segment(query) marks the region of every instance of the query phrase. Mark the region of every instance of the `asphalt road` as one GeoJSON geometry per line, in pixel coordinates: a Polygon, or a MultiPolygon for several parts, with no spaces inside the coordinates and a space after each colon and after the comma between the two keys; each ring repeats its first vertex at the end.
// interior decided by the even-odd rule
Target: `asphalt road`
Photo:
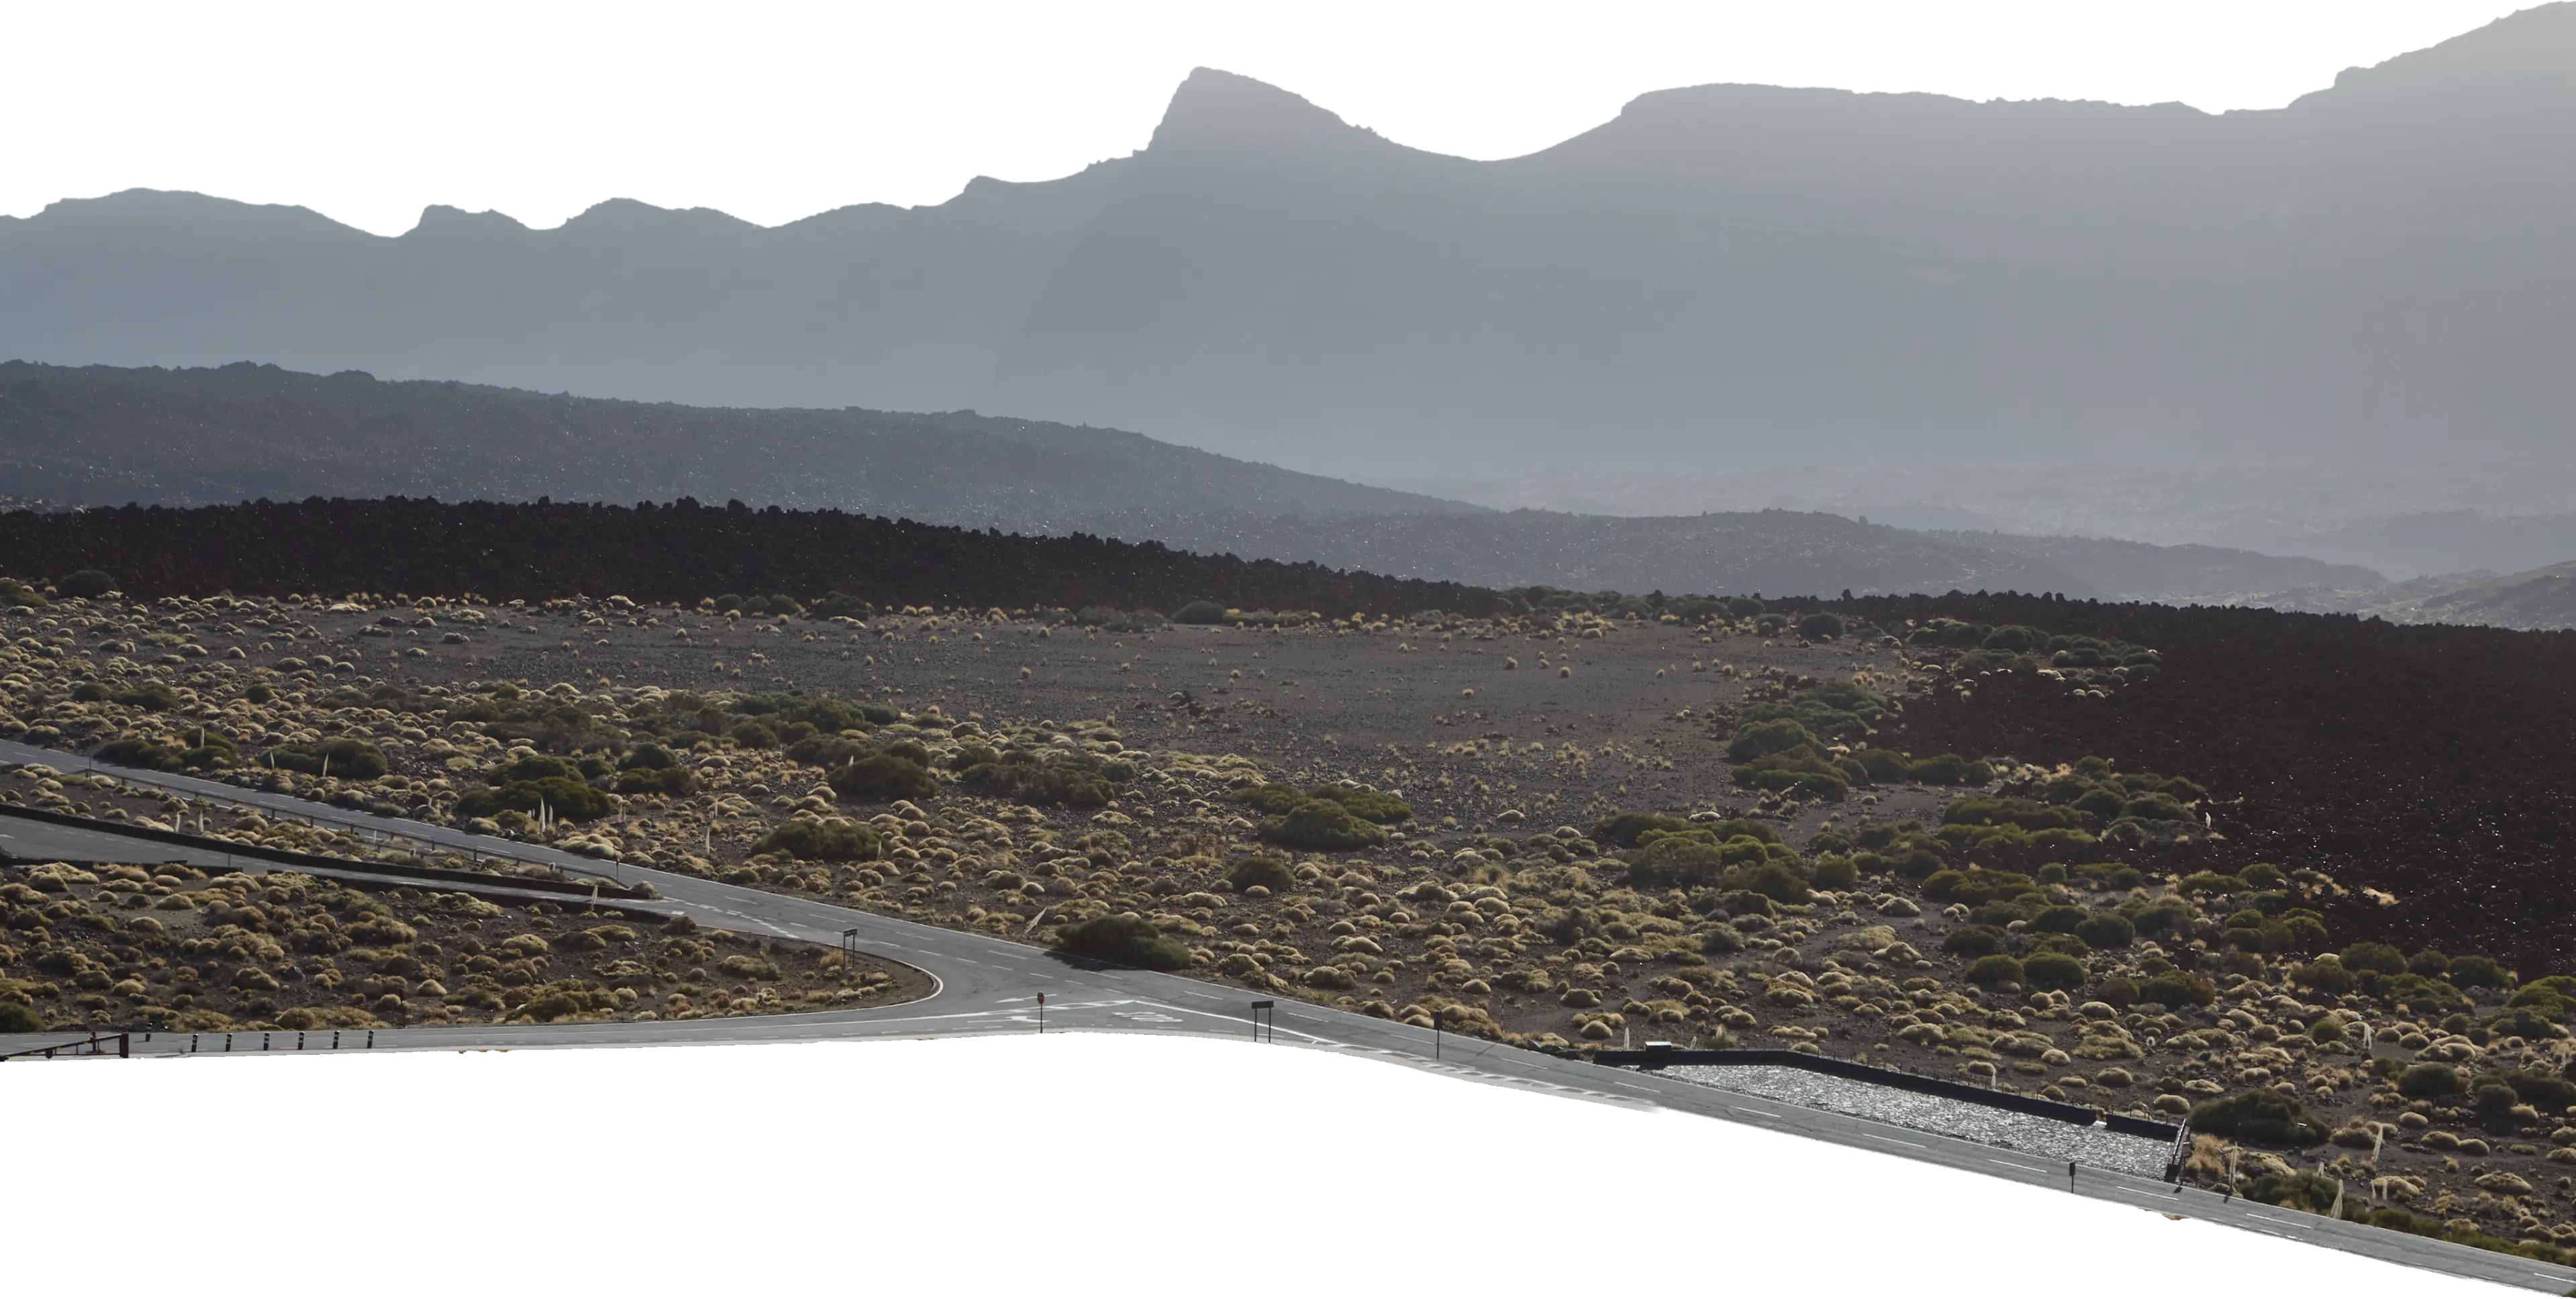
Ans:
{"type": "MultiPolygon", "coordinates": [[[[1152,1032],[1251,1037],[1250,992],[1178,976],[1095,965],[1036,947],[671,873],[610,864],[533,845],[481,838],[455,829],[380,817],[192,778],[94,765],[74,755],[0,741],[0,763],[39,763],[66,771],[86,769],[206,798],[480,853],[554,864],[568,871],[650,882],[664,897],[652,907],[733,932],[836,944],[851,930],[860,949],[921,968],[938,980],[933,996],[906,1005],[860,1010],[634,1023],[440,1026],[375,1030],[373,1050],[803,1041],[1038,1032],[1042,993],[1045,1032],[1152,1032]]],[[[1603,1101],[1660,1107],[2068,1191],[2068,1168],[2005,1149],[1743,1095],[1651,1073],[1606,1067],[1432,1031],[1302,1002],[1281,1000],[1274,1013],[1278,1043],[1360,1053],[1475,1080],[1603,1101]]],[[[2076,1172],[2071,1193],[2224,1224],[2450,1274],[2562,1294],[2576,1287],[2576,1270],[2262,1205],[2251,1205],[2126,1174],[2087,1168],[2076,1172]]],[[[137,1054],[298,1049],[328,1049],[329,1033],[160,1034],[134,1044],[137,1054]]],[[[0,823],[0,846],[15,853],[112,860],[118,836],[22,822],[0,823]]],[[[141,842],[132,860],[168,861],[189,850],[141,842]]],[[[0,1053],[60,1038],[61,1034],[0,1039],[0,1053]]],[[[342,1049],[358,1049],[359,1034],[342,1033],[342,1049]]]]}

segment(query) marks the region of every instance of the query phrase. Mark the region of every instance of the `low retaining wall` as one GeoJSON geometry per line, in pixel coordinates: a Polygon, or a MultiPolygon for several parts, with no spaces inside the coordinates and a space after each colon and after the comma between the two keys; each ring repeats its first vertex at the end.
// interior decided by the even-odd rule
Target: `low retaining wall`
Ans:
{"type": "Polygon", "coordinates": [[[1890,1069],[1819,1055],[1776,1049],[1687,1050],[1650,1048],[1643,1050],[1594,1052],[1591,1059],[1598,1064],[1651,1069],[1669,1065],[1778,1065],[2087,1126],[2100,1122],[2114,1132],[2168,1142],[2179,1140],[2179,1126],[2127,1115],[2109,1114],[2090,1107],[1890,1069]]]}
{"type": "Polygon", "coordinates": [[[648,890],[605,882],[591,883],[544,877],[510,875],[337,858],[182,832],[162,830],[0,802],[0,815],[296,867],[339,872],[358,871],[368,874],[451,884],[500,886],[585,899],[595,897],[646,901],[657,896],[648,890]]]}
{"type": "MultiPolygon", "coordinates": [[[[649,901],[608,896],[564,896],[554,891],[520,890],[507,875],[473,875],[471,882],[445,882],[442,890],[515,904],[561,899],[563,904],[587,912],[627,914],[657,925],[673,913],[649,901]]],[[[382,888],[406,882],[399,879],[380,878],[366,864],[334,860],[334,865],[299,868],[319,878],[344,882],[364,888],[382,888]]],[[[59,856],[24,858],[0,852],[0,870],[29,868],[40,864],[57,863],[97,872],[120,866],[153,864],[59,856]]],[[[211,875],[252,873],[249,864],[200,865],[193,868],[211,875]]]]}

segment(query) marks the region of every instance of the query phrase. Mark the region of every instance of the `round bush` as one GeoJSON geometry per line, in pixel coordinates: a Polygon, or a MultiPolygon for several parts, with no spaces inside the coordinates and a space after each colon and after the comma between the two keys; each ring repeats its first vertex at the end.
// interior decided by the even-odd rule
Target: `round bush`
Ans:
{"type": "Polygon", "coordinates": [[[2493,958],[2482,955],[2467,955],[2451,959],[2448,964],[2448,981],[2459,988],[2496,988],[2504,986],[2506,980],[2504,968],[2493,958]]]}
{"type": "Polygon", "coordinates": [[[1226,611],[1224,607],[1211,601],[1199,600],[1186,604],[1172,615],[1170,621],[1187,625],[1215,625],[1224,623],[1226,611]]]}
{"type": "Polygon", "coordinates": [[[2288,972],[2289,978],[2297,985],[2317,991],[2339,996],[2351,991],[2355,985],[2354,975],[2337,960],[2329,958],[2320,958],[2292,968],[2288,972]]]}
{"type": "Polygon", "coordinates": [[[2327,1129],[2294,1098],[2274,1091],[2258,1090],[2202,1103],[2193,1109],[2189,1120],[2193,1130],[2244,1141],[2297,1146],[2312,1146],[2326,1139],[2327,1129]]]}
{"type": "Polygon", "coordinates": [[[2391,974],[2405,973],[2409,966],[2404,955],[2391,945],[2375,942],[2361,942],[2344,949],[2340,956],[2341,964],[2348,970],[2357,972],[2374,971],[2391,974]]]}
{"type": "Polygon", "coordinates": [[[1989,989],[2008,983],[2018,984],[2024,981],[2025,973],[2021,962],[2009,956],[1998,953],[1981,957],[1971,964],[1964,977],[1972,984],[1989,989]]]}
{"type": "Polygon", "coordinates": [[[1260,825],[1260,836],[1271,842],[1312,851],[1346,851],[1373,846],[1385,841],[1385,830],[1357,817],[1339,803],[1319,799],[1303,802],[1282,815],[1266,818],[1260,825]]]}
{"type": "Polygon", "coordinates": [[[1811,866],[1812,883],[1819,887],[1832,890],[1847,889],[1857,882],[1858,868],[1853,859],[1836,854],[1827,854],[1816,859],[1811,866]]]}
{"type": "Polygon", "coordinates": [[[0,1033],[22,1033],[44,1031],[46,1024],[42,1016],[30,1006],[16,1002],[0,1002],[0,1033]]]}
{"type": "Polygon", "coordinates": [[[2029,922],[2030,929],[2045,933],[2066,934],[2075,933],[2080,925],[2088,918],[2088,914],[2083,908],[2066,905],[2054,905],[2043,908],[2029,922]]]}
{"type": "Polygon", "coordinates": [[[55,581],[56,590],[65,597],[96,598],[104,596],[119,589],[116,579],[104,571],[85,567],[55,581]]]}
{"type": "Polygon", "coordinates": [[[894,753],[878,753],[836,770],[826,777],[827,784],[843,799],[856,802],[888,802],[898,799],[920,800],[934,797],[939,787],[924,764],[894,753]]]}
{"type": "Polygon", "coordinates": [[[1057,940],[1061,949],[1081,956],[1154,970],[1178,970],[1191,964],[1190,952],[1177,940],[1164,934],[1140,917],[1120,914],[1103,916],[1058,930],[1057,940]]]}
{"type": "Polygon", "coordinates": [[[2073,934],[2095,949],[2114,950],[2128,946],[2135,938],[2135,927],[2125,916],[2106,912],[2090,916],[2074,927],[2073,934]]]}
{"type": "Polygon", "coordinates": [[[1735,886],[1783,903],[1802,904],[1809,901],[1811,895],[1806,879],[1794,868],[1782,862],[1767,861],[1742,870],[1740,876],[1727,881],[1735,886]]]}
{"type": "Polygon", "coordinates": [[[1270,889],[1274,894],[1285,892],[1294,884],[1294,877],[1288,865],[1276,858],[1255,855],[1241,858],[1229,869],[1226,877],[1229,884],[1238,891],[1257,885],[1270,889]]]}
{"type": "Polygon", "coordinates": [[[2398,1090],[2404,1096],[2421,1099],[2439,1098],[2456,1095],[2464,1089],[2464,1084],[2456,1068],[2447,1063],[2421,1062],[2409,1066],[2397,1077],[2398,1090]]]}
{"type": "Polygon", "coordinates": [[[1971,959],[1992,955],[2002,951],[2004,946],[2003,931],[1993,926],[1981,925],[1966,925],[1954,930],[1943,939],[1942,950],[1954,955],[1971,959]]]}
{"type": "Polygon", "coordinates": [[[2085,963],[2075,957],[2059,952],[2042,952],[2033,955],[2023,962],[2025,980],[2030,987],[2043,990],[2080,988],[2086,983],[2088,973],[2085,963]]]}
{"type": "Polygon", "coordinates": [[[2138,986],[2138,1001],[2173,1007],[2209,1005],[2216,998],[2216,988],[2208,979],[2177,970],[2155,974],[2138,986]]]}
{"type": "Polygon", "coordinates": [[[876,859],[882,851],[881,840],[872,827],[849,823],[830,824],[806,819],[797,819],[781,823],[752,845],[751,853],[784,852],[798,859],[843,861],[876,859]]]}
{"type": "Polygon", "coordinates": [[[1827,641],[1838,639],[1845,631],[1845,622],[1838,616],[1831,613],[1814,613],[1801,618],[1797,624],[1798,633],[1802,638],[1812,641],[1827,641]]]}

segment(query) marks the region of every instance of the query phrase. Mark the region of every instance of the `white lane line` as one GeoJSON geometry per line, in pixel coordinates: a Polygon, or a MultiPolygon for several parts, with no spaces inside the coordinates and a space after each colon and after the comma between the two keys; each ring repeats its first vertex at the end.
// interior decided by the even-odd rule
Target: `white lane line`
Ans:
{"type": "Polygon", "coordinates": [[[1775,1120],[1779,1120],[1783,1117],[1778,1114],[1741,1107],[1729,1107],[1729,1112],[1733,1113],[1737,1112],[1757,1115],[1775,1120]]]}
{"type": "Polygon", "coordinates": [[[1860,1132],[1862,1137],[1888,1144],[1904,1146],[1916,1149],[1927,1149],[1922,1144],[1898,1139],[1868,1132],[1860,1132]]]}
{"type": "Polygon", "coordinates": [[[2051,1171],[2009,1160],[1989,1158],[1985,1162],[2003,1166],[2030,1173],[2041,1173],[2051,1171]]]}
{"type": "Polygon", "coordinates": [[[2264,1216],[2247,1212],[2241,1216],[2251,1220],[2296,1229],[2304,1229],[2304,1224],[2264,1216]]]}

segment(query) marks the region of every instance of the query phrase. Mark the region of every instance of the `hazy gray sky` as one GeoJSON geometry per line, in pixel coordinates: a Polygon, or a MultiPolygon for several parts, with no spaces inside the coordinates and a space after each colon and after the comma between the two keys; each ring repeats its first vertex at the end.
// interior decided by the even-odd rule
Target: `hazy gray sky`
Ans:
{"type": "Polygon", "coordinates": [[[1606,123],[1522,158],[1454,157],[1392,141],[1276,84],[1218,69],[1187,75],[1145,146],[1056,180],[978,180],[936,206],[866,204],[767,227],[718,211],[609,200],[550,230],[501,214],[433,206],[408,233],[377,236],[309,209],[155,190],[73,199],[0,224],[0,359],[183,367],[238,361],[679,402],[988,412],[1108,426],[1345,478],[1631,464],[1723,469],[1850,459],[2201,461],[2324,454],[2449,461],[2565,461],[2576,438],[2576,5],[2551,2],[2354,71],[2280,109],[2215,113],[2179,103],[2013,101],[1759,85],[1697,85],[1644,92],[1606,123]]]}

